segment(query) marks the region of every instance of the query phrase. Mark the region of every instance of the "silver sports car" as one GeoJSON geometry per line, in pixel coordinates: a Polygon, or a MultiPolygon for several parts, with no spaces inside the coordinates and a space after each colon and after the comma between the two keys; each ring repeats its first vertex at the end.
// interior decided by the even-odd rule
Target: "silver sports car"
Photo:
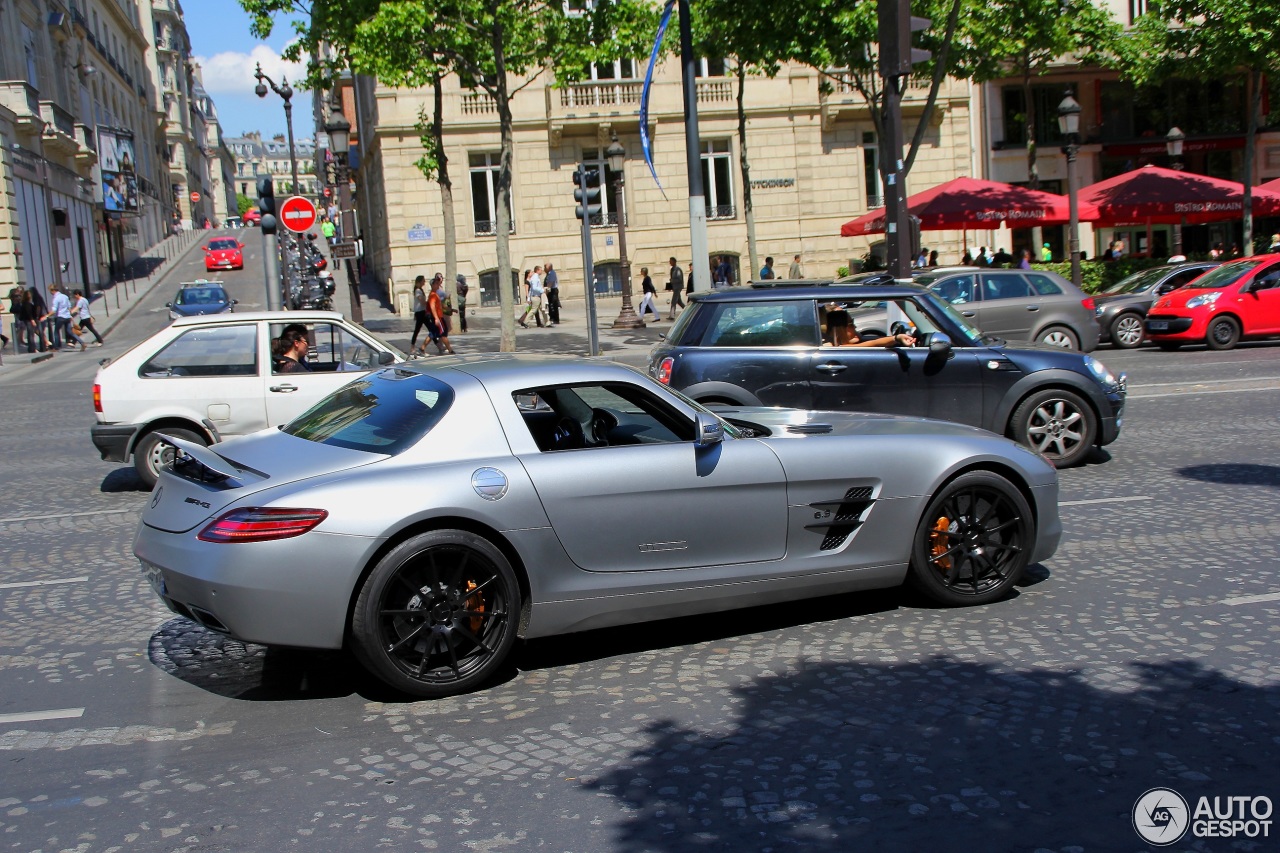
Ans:
{"type": "Polygon", "coordinates": [[[205,447],[174,437],[175,463],[163,471],[142,518],[133,548],[155,590],[175,613],[253,644],[334,649],[348,646],[365,667],[397,689],[416,696],[439,697],[474,689],[497,671],[518,636],[529,638],[910,582],[942,605],[982,604],[1007,594],[1027,564],[1051,557],[1061,537],[1056,471],[1047,461],[1009,440],[975,428],[908,417],[770,409],[707,410],[630,368],[600,361],[488,355],[393,366],[350,383],[287,425],[205,447]]]}

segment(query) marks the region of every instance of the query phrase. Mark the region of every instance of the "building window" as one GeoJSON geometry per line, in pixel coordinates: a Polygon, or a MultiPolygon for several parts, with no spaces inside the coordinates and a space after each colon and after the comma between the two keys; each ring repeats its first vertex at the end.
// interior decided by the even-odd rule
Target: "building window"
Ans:
{"type": "Polygon", "coordinates": [[[879,207],[883,202],[882,177],[879,165],[879,156],[877,139],[874,132],[863,132],[862,137],[864,169],[864,182],[867,208],[879,207]]]}
{"type": "MultiPolygon", "coordinates": [[[[1059,142],[1061,138],[1057,121],[1057,106],[1063,98],[1061,84],[1033,86],[1031,92],[1035,108],[1035,139],[1038,144],[1059,142]]],[[[1027,111],[1024,91],[1021,86],[1011,86],[1003,88],[1004,124],[1004,142],[1017,145],[1027,143],[1027,111]]]]}
{"type": "MultiPolygon", "coordinates": [[[[500,165],[500,155],[496,153],[474,153],[469,156],[474,229],[476,236],[496,234],[497,225],[496,190],[500,165]]],[[[510,203],[510,195],[508,191],[508,206],[511,211],[510,233],[515,233],[515,212],[510,203]]]]}
{"type": "Polygon", "coordinates": [[[732,219],[736,217],[733,193],[731,145],[728,139],[702,141],[701,162],[706,204],[707,220],[732,219]]]}
{"type": "Polygon", "coordinates": [[[622,292],[622,271],[620,263],[615,261],[596,264],[594,270],[594,288],[596,294],[618,294],[622,292]]]}
{"type": "Polygon", "coordinates": [[[38,73],[37,46],[35,32],[24,24],[21,28],[26,71],[26,82],[35,89],[39,90],[38,73]]]}
{"type": "MultiPolygon", "coordinates": [[[[601,212],[591,219],[591,226],[616,226],[618,222],[618,213],[614,208],[619,177],[618,173],[610,169],[602,148],[583,149],[582,166],[589,170],[597,170],[603,177],[599,199],[601,212]]],[[[625,185],[624,187],[624,210],[625,208],[625,185]]]]}
{"type": "Polygon", "coordinates": [[[723,77],[728,75],[725,59],[723,57],[717,58],[708,58],[704,57],[697,60],[695,71],[697,77],[723,77]]]}
{"type": "Polygon", "coordinates": [[[590,63],[585,72],[585,80],[598,81],[637,79],[637,64],[634,59],[624,58],[608,63],[590,63]]]}
{"type": "Polygon", "coordinates": [[[1135,24],[1141,16],[1146,14],[1148,5],[1147,0],[1129,0],[1129,24],[1135,24]]]}

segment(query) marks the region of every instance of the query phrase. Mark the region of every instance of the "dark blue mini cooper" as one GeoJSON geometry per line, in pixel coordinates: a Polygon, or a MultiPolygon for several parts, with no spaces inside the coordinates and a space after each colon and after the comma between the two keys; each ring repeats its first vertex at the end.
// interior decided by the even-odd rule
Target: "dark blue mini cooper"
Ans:
{"type": "Polygon", "coordinates": [[[972,425],[1011,437],[1063,467],[1081,463],[1094,447],[1114,442],[1121,428],[1126,382],[1092,356],[1055,347],[1022,344],[1014,346],[974,328],[952,306],[927,289],[913,285],[780,282],[696,294],[667,337],[650,353],[649,374],[701,403],[734,406],[778,406],[815,410],[848,410],[924,416],[972,425]],[[890,337],[857,329],[859,316],[873,317],[882,327],[887,311],[890,337]]]}

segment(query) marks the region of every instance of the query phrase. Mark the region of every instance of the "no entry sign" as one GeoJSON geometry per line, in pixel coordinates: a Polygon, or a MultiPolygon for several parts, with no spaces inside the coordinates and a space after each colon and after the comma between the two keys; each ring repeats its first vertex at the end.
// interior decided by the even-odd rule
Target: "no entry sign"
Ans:
{"type": "Polygon", "coordinates": [[[314,226],[317,218],[317,213],[315,205],[303,196],[292,196],[283,202],[280,208],[280,218],[285,227],[297,233],[304,233],[314,226]]]}

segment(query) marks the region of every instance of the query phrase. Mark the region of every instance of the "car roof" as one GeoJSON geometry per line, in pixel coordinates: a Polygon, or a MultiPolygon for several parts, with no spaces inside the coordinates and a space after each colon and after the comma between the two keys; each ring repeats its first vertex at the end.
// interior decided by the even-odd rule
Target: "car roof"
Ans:
{"type": "Polygon", "coordinates": [[[345,319],[341,313],[334,311],[306,310],[291,311],[272,311],[238,312],[231,314],[205,315],[182,318],[173,321],[172,326],[185,326],[217,323],[221,324],[267,320],[281,323],[325,321],[341,321],[345,319]]]}
{"type": "Polygon", "coordinates": [[[878,284],[861,284],[823,280],[807,280],[803,281],[784,281],[780,286],[771,282],[757,283],[750,286],[738,286],[707,292],[696,292],[692,295],[697,301],[711,302],[766,301],[781,301],[797,299],[810,299],[829,300],[839,297],[862,299],[884,299],[906,296],[916,296],[928,292],[923,286],[893,282],[878,284]]]}
{"type": "Polygon", "coordinates": [[[224,282],[220,280],[196,280],[198,281],[182,282],[180,286],[182,289],[191,288],[216,286],[220,287],[224,286],[224,282]]]}

